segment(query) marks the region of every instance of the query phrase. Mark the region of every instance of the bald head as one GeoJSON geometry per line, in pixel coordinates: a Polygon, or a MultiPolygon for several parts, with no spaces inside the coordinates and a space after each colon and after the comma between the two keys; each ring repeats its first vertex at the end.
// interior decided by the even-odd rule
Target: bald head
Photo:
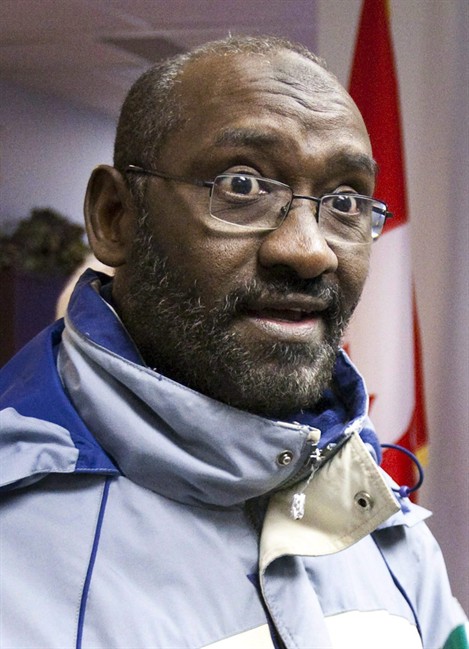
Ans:
{"type": "MultiPolygon", "coordinates": [[[[213,62],[218,61],[220,65],[227,59],[234,57],[242,60],[251,57],[263,57],[267,63],[275,53],[287,50],[305,59],[308,64],[302,69],[298,66],[298,76],[295,80],[299,87],[313,84],[319,93],[334,86],[340,87],[339,83],[332,73],[328,72],[325,61],[301,45],[280,38],[270,37],[239,37],[207,43],[191,51],[165,60],[155,65],[143,74],[132,87],[123,105],[117,129],[114,154],[114,165],[122,173],[129,164],[136,164],[142,166],[152,166],[157,162],[160,150],[169,134],[182,124],[187,117],[189,108],[185,102],[181,102],[180,84],[191,80],[192,74],[207,79],[206,66],[211,66],[212,76],[209,80],[213,92],[217,91],[217,77],[213,75],[213,62]],[[311,75],[312,67],[311,62],[317,70],[317,74],[311,75]]],[[[235,92],[238,88],[234,77],[231,91],[235,92]]]]}

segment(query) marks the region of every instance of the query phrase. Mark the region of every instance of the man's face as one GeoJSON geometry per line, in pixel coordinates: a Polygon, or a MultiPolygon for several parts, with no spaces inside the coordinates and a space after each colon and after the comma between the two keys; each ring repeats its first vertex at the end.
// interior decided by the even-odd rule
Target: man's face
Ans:
{"type": "MultiPolygon", "coordinates": [[[[360,297],[368,269],[370,245],[326,241],[315,219],[316,203],[296,198],[286,219],[277,230],[265,232],[240,231],[209,216],[209,189],[152,177],[147,182],[143,221],[136,225],[136,236],[129,244],[127,263],[118,270],[113,294],[123,320],[149,366],[183,384],[236,407],[267,416],[287,416],[315,404],[329,383],[342,333],[360,297]]],[[[350,191],[370,195],[375,187],[370,145],[362,119],[345,91],[318,66],[296,54],[284,51],[268,56],[240,55],[196,61],[186,67],[179,90],[185,117],[184,126],[169,136],[160,155],[158,170],[181,177],[213,180],[218,174],[239,172],[270,178],[291,185],[295,194],[319,196],[337,191],[350,191]]]]}

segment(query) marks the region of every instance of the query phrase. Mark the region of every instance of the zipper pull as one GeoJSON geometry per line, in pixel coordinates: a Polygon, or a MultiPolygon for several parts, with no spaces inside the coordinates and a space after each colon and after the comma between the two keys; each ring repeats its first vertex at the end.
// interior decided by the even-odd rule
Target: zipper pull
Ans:
{"type": "Polygon", "coordinates": [[[295,521],[304,518],[306,494],[304,492],[307,488],[321,462],[323,455],[322,451],[317,446],[317,444],[313,444],[312,451],[307,462],[308,466],[311,466],[311,472],[300,491],[296,492],[293,496],[290,511],[291,516],[295,521]]]}
{"type": "Polygon", "coordinates": [[[317,444],[313,444],[313,448],[308,460],[309,466],[311,466],[311,472],[301,489],[293,495],[290,510],[291,517],[295,520],[300,520],[304,517],[306,496],[305,492],[316,472],[324,463],[332,458],[352,436],[353,432],[347,430],[336,443],[330,443],[323,449],[318,448],[317,444]]]}
{"type": "Polygon", "coordinates": [[[305,501],[306,497],[304,493],[300,492],[294,494],[292,501],[290,512],[291,516],[294,520],[298,520],[303,518],[304,514],[305,506],[305,501]]]}

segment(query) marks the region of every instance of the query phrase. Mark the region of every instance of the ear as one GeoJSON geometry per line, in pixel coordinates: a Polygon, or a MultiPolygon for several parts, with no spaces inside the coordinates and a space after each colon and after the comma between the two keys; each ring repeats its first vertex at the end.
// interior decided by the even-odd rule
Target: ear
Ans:
{"type": "Polygon", "coordinates": [[[100,165],[93,171],[88,184],[85,198],[84,209],[87,232],[90,244],[97,259],[106,265],[116,267],[123,265],[126,261],[129,245],[132,240],[132,233],[135,216],[127,185],[120,172],[113,167],[106,165],[100,165]]]}

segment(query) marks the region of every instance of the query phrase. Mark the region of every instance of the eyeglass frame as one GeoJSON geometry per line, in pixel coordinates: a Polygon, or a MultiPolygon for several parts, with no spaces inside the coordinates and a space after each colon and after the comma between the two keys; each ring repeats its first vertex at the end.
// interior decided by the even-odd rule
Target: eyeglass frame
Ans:
{"type": "Polygon", "coordinates": [[[216,179],[221,176],[241,176],[252,177],[261,181],[267,181],[283,187],[288,188],[291,193],[291,199],[279,223],[275,227],[249,226],[230,222],[219,218],[210,213],[211,217],[222,222],[239,227],[244,230],[261,231],[273,231],[279,228],[286,219],[290,211],[293,200],[298,199],[310,200],[317,203],[317,207],[315,216],[317,224],[319,222],[319,215],[323,199],[333,196],[350,196],[370,200],[382,207],[382,211],[384,218],[380,232],[373,237],[373,229],[371,235],[372,242],[377,240],[381,234],[388,219],[393,217],[393,213],[388,210],[386,203],[378,199],[368,196],[354,193],[340,192],[336,194],[325,194],[320,197],[299,194],[295,194],[290,186],[285,183],[272,179],[245,173],[230,173],[218,174],[213,181],[208,181],[172,175],[151,169],[147,169],[137,165],[129,164],[124,171],[127,173],[134,173],[162,178],[168,180],[189,184],[194,186],[210,188],[210,197],[211,199],[213,188],[216,183],[216,179]]]}

